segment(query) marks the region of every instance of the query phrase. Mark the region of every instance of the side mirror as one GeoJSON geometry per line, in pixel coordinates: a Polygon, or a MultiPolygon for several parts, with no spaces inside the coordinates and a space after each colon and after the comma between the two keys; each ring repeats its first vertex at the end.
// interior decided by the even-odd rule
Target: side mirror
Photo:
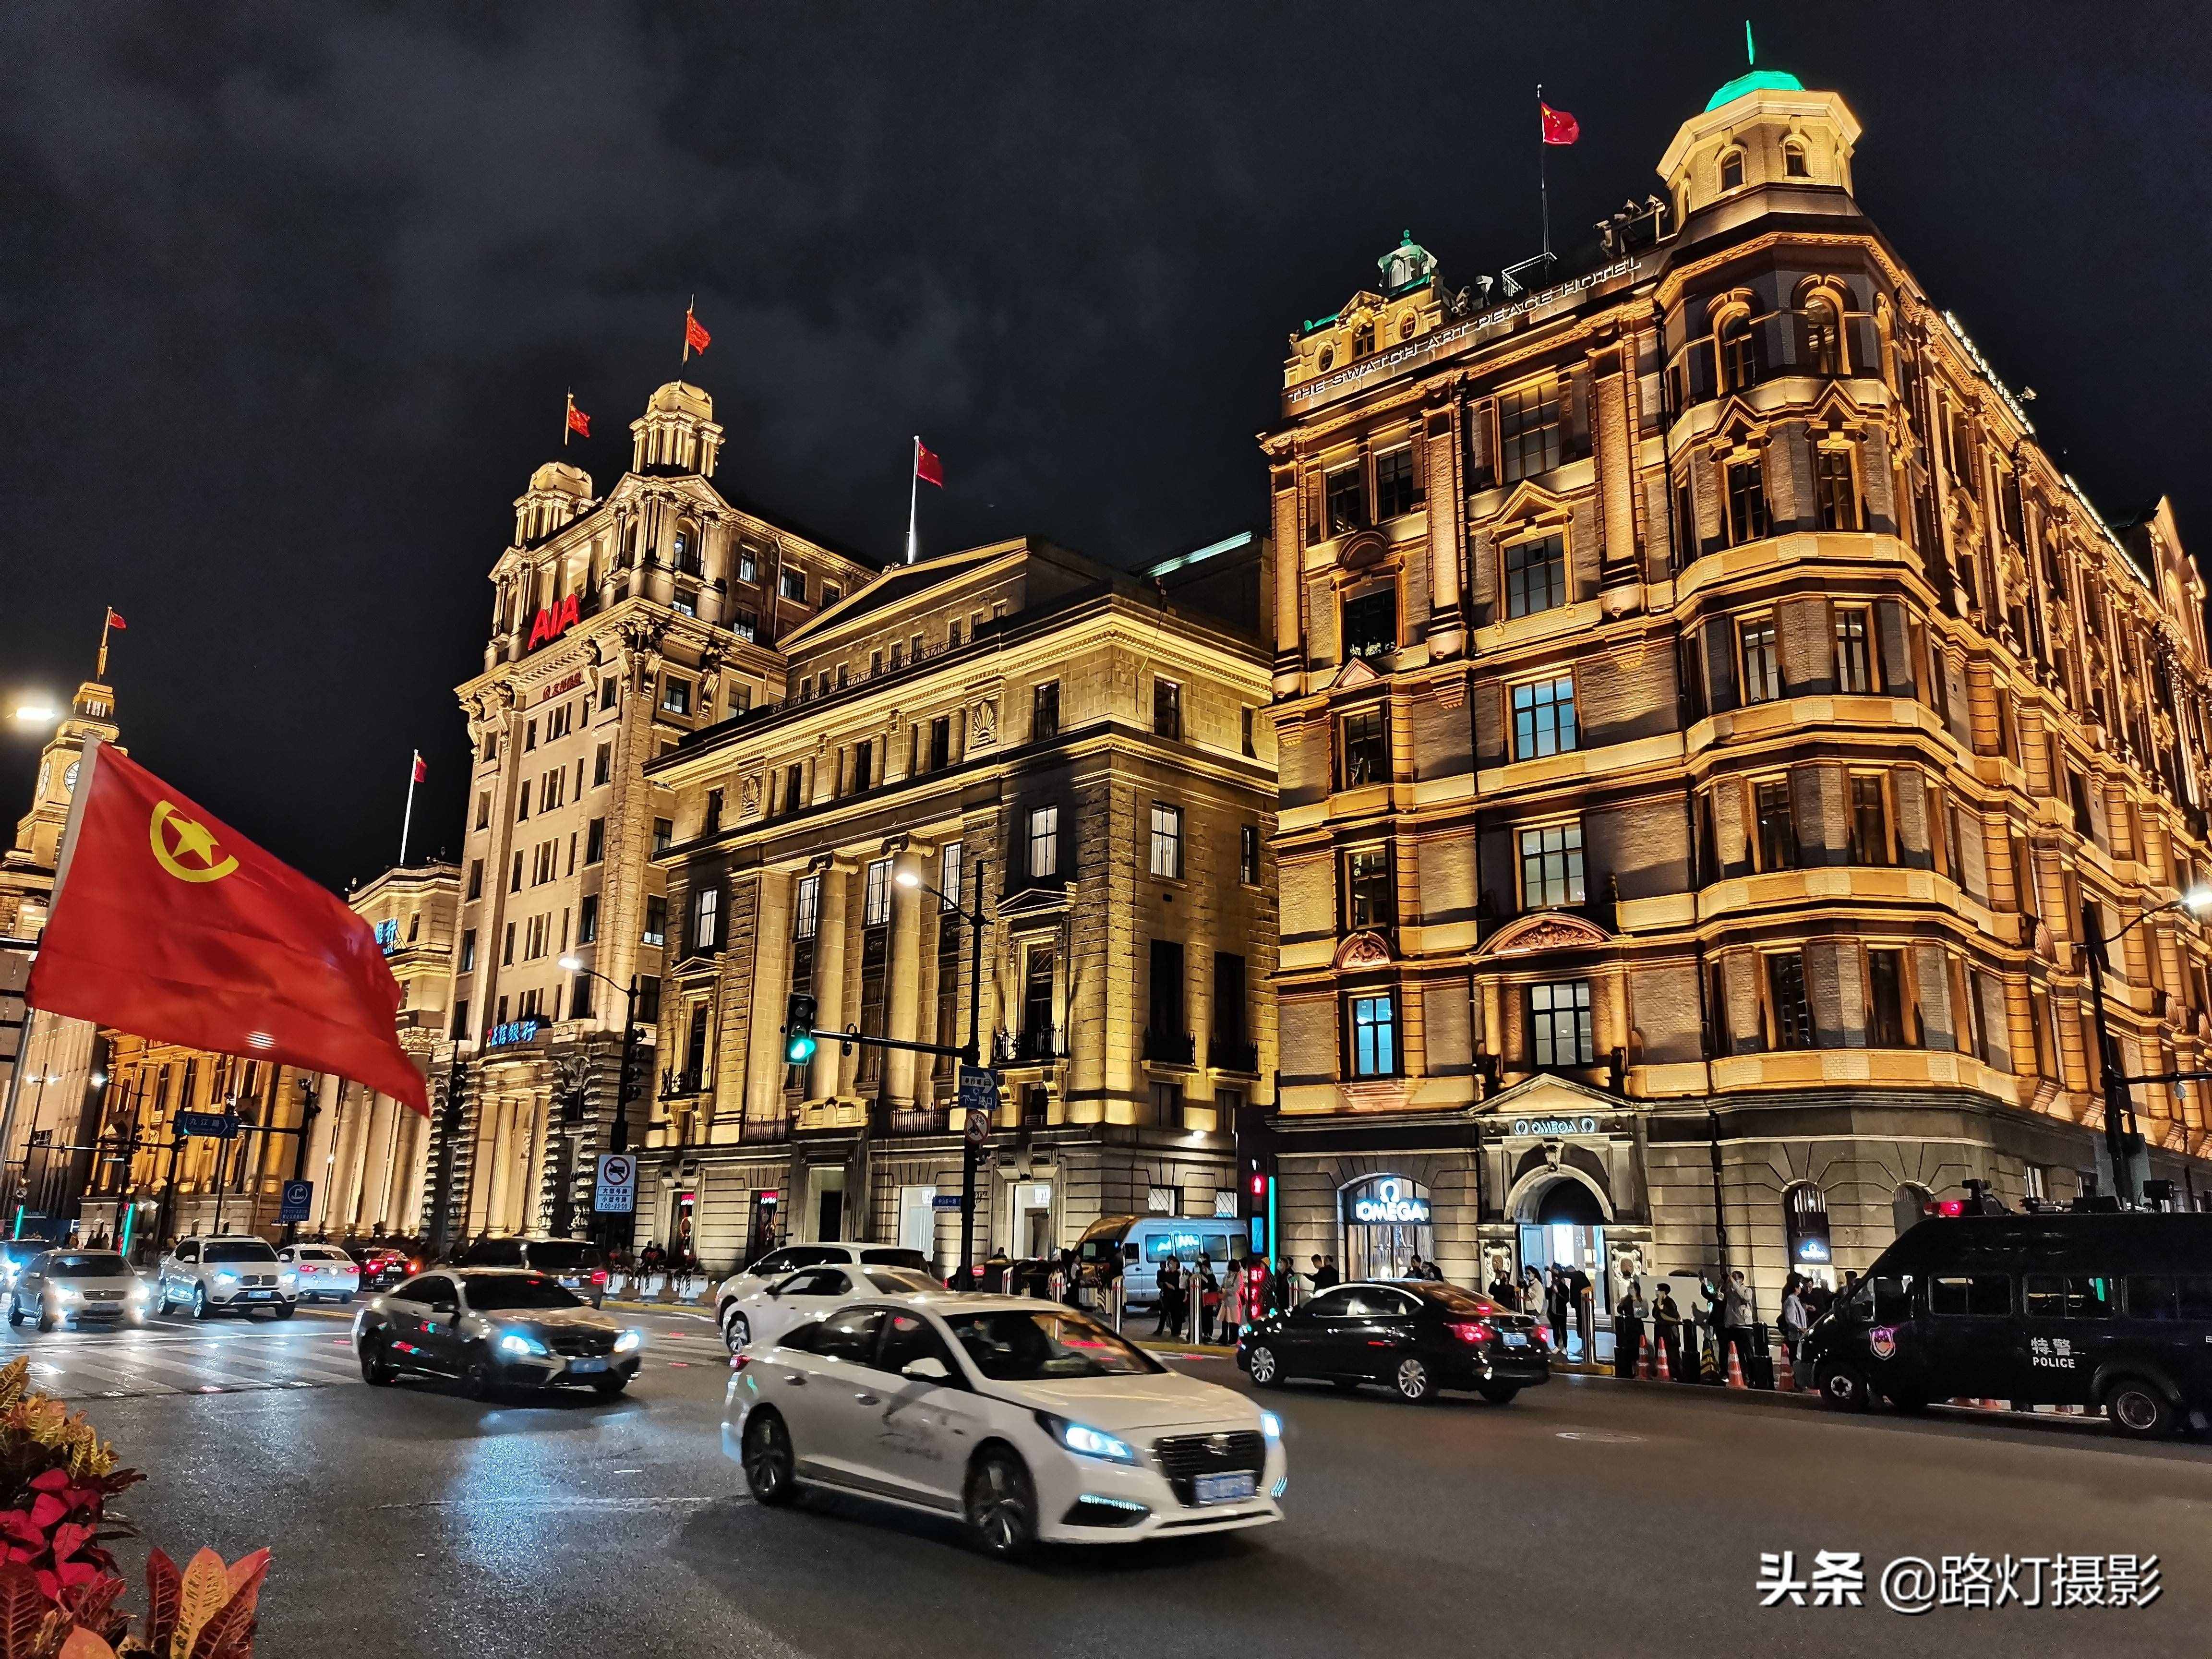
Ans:
{"type": "Polygon", "coordinates": [[[913,1381],[935,1382],[949,1381],[950,1374],[943,1361],[933,1356],[926,1356],[909,1362],[902,1369],[901,1376],[913,1381]]]}
{"type": "Polygon", "coordinates": [[[766,1293],[773,1299],[780,1299],[781,1286],[778,1285],[769,1285],[766,1289],[766,1293]]]}

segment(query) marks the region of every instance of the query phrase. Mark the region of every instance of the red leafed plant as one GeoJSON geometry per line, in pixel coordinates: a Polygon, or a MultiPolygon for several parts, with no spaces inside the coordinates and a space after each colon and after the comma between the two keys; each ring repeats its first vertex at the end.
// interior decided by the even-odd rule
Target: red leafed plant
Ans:
{"type": "Polygon", "coordinates": [[[110,1498],[144,1478],[136,1470],[118,1468],[113,1452],[82,1416],[70,1414],[61,1402],[27,1390],[27,1360],[20,1357],[0,1370],[0,1659],[251,1659],[256,1605],[270,1557],[264,1548],[228,1564],[212,1550],[202,1549],[182,1571],[158,1548],[147,1563],[147,1606],[139,1633],[117,1604],[126,1587],[106,1544],[131,1530],[106,1507],[110,1498]]]}

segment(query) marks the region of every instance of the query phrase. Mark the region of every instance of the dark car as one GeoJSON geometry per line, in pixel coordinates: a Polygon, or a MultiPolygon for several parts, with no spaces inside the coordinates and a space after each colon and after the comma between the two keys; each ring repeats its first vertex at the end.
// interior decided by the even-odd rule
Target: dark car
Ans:
{"type": "Polygon", "coordinates": [[[365,1381],[374,1385],[388,1385],[402,1372],[456,1376],[471,1398],[489,1399],[505,1389],[586,1385],[607,1396],[620,1393],[640,1368],[642,1334],[585,1304],[578,1296],[544,1273],[501,1268],[447,1267],[424,1273],[364,1305],[355,1317],[354,1340],[365,1381]]]}
{"type": "Polygon", "coordinates": [[[575,1239],[518,1236],[478,1239],[466,1247],[455,1259],[453,1266],[531,1268],[556,1279],[562,1285],[588,1298],[596,1309],[604,1300],[608,1275],[605,1255],[598,1245],[575,1239]]]}
{"type": "Polygon", "coordinates": [[[1270,1314],[1247,1327],[1238,1343],[1237,1361],[1260,1385],[1272,1387],[1295,1378],[1324,1378],[1349,1391],[1370,1381],[1387,1383],[1408,1402],[1427,1401],[1443,1389],[1471,1389],[1495,1404],[1510,1402],[1522,1389],[1549,1381],[1548,1358],[1534,1334],[1534,1320],[1444,1283],[1410,1281],[1350,1283],[1320,1292],[1289,1313],[1270,1314]]]}
{"type": "Polygon", "coordinates": [[[2165,1435],[2212,1407],[2212,1215],[2041,1212],[2027,1214],[1936,1214],[1906,1231],[1810,1330],[1801,1369],[1834,1407],[1864,1410],[1878,1395],[1908,1413],[1948,1399],[2000,1400],[2019,1406],[2071,1405],[2102,1409],[2120,1432],[2147,1438],[2165,1435]]]}

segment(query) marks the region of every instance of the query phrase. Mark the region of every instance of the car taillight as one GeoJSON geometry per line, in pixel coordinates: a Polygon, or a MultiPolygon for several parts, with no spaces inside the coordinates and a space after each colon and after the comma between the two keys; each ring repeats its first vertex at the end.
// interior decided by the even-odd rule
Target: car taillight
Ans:
{"type": "Polygon", "coordinates": [[[1924,1212],[1927,1216],[1953,1218],[1963,1216],[1968,1212],[1967,1201],[1963,1200],[1953,1199],[1940,1200],[1932,1200],[1924,1206],[1924,1212]]]}
{"type": "Polygon", "coordinates": [[[730,1369],[734,1372],[742,1371],[749,1363],[749,1355],[742,1351],[732,1355],[730,1363],[730,1369]]]}
{"type": "Polygon", "coordinates": [[[406,1271],[410,1274],[418,1273],[422,1271],[422,1264],[420,1261],[410,1261],[408,1264],[406,1271]]]}
{"type": "Polygon", "coordinates": [[[1495,1334],[1492,1326],[1479,1322],[1448,1322],[1447,1327],[1458,1340],[1471,1344],[1480,1344],[1491,1340],[1495,1334]]]}
{"type": "Polygon", "coordinates": [[[591,1282],[595,1285],[604,1285],[608,1280],[608,1272],[603,1268],[593,1272],[591,1276],[591,1282]]]}

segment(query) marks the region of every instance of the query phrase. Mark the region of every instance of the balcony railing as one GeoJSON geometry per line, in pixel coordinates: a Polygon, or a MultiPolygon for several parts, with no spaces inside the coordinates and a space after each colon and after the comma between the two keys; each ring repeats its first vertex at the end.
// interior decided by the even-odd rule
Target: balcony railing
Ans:
{"type": "Polygon", "coordinates": [[[1018,1033],[996,1032],[994,1046],[995,1058],[1000,1063],[1024,1064],[1046,1063],[1066,1057],[1065,1032],[1056,1028],[1024,1030],[1018,1033]]]}
{"type": "Polygon", "coordinates": [[[662,1071],[659,1098],[669,1099],[693,1097],[705,1092],[705,1080],[702,1072],[687,1068],[668,1068],[662,1071]]]}
{"type": "Polygon", "coordinates": [[[792,1119],[787,1115],[770,1118],[745,1118],[740,1121],[739,1140],[745,1143],[779,1143],[789,1140],[792,1129],[792,1119]]]}
{"type": "Polygon", "coordinates": [[[889,1109],[884,1114],[884,1133],[890,1136],[921,1136],[950,1133],[950,1109],[938,1107],[889,1109]]]}
{"type": "Polygon", "coordinates": [[[1146,1060],[1173,1065],[1190,1066],[1194,1063],[1194,1039],[1190,1033],[1159,1030],[1148,1027],[1144,1030],[1142,1041],[1142,1056],[1146,1060]]]}
{"type": "Polygon", "coordinates": [[[1213,1069],[1255,1075],[1258,1071],[1258,1054],[1256,1042],[1246,1040],[1235,1040],[1217,1035],[1210,1038],[1208,1048],[1209,1063],[1213,1069]]]}

